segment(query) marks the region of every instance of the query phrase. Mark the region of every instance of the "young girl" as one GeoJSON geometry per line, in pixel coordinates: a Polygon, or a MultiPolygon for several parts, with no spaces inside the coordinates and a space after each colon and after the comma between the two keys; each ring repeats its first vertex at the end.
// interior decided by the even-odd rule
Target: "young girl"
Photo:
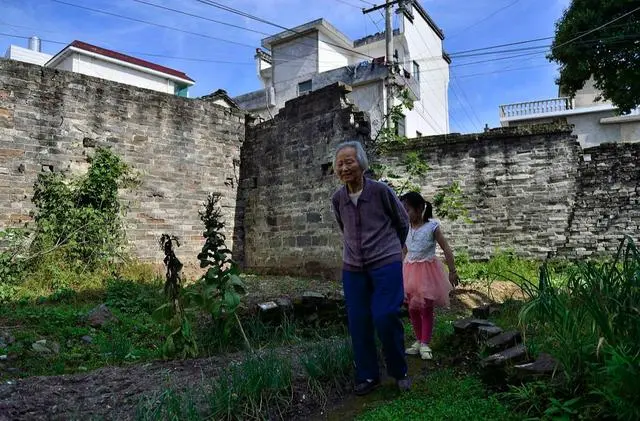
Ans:
{"type": "Polygon", "coordinates": [[[459,280],[455,267],[453,254],[442,232],[439,222],[433,219],[431,204],[424,199],[419,193],[411,192],[402,196],[402,201],[409,216],[411,226],[406,242],[405,257],[403,267],[404,289],[409,309],[410,318],[417,341],[410,347],[406,349],[406,354],[413,355],[420,354],[421,358],[427,360],[432,359],[432,351],[429,345],[431,340],[434,323],[434,306],[449,307],[449,292],[458,284],[459,280]],[[449,271],[448,275],[440,259],[436,257],[436,241],[443,250],[449,271]]]}

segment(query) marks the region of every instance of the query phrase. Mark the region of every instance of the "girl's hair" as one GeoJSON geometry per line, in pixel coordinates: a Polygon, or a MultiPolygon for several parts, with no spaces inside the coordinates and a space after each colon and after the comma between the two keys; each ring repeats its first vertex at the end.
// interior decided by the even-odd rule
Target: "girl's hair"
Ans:
{"type": "Polygon", "coordinates": [[[424,205],[423,217],[423,221],[426,222],[433,218],[433,214],[432,207],[431,203],[425,200],[419,193],[415,192],[408,192],[401,197],[401,202],[407,202],[408,206],[416,210],[421,209],[424,205]]]}
{"type": "Polygon", "coordinates": [[[361,143],[357,141],[348,141],[342,143],[338,145],[335,151],[334,158],[334,167],[335,165],[335,161],[339,152],[346,148],[351,148],[355,149],[356,153],[356,159],[359,165],[363,172],[369,170],[369,165],[367,155],[361,143]]]}

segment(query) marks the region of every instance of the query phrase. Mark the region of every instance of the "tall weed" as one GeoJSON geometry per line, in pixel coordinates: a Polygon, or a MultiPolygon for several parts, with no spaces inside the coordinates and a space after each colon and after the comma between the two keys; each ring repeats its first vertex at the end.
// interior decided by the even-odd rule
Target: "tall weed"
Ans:
{"type": "MultiPolygon", "coordinates": [[[[572,395],[578,395],[578,399],[571,401],[572,407],[581,403],[593,413],[599,416],[625,420],[640,419],[640,395],[632,391],[640,390],[640,295],[640,253],[632,239],[627,237],[622,241],[615,259],[601,263],[595,262],[578,262],[571,271],[566,286],[556,286],[551,280],[549,270],[543,265],[537,285],[530,282],[523,283],[523,289],[532,299],[521,310],[520,319],[523,324],[536,323],[547,333],[547,347],[562,365],[564,380],[562,387],[572,395]]],[[[563,408],[561,401],[553,405],[563,408]]]]}

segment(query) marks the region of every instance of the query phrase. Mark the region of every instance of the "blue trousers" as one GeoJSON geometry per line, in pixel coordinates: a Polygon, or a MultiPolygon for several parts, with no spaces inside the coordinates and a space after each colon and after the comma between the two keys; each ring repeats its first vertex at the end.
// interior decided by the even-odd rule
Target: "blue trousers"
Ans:
{"type": "Polygon", "coordinates": [[[376,346],[374,336],[374,326],[382,345],[389,376],[399,379],[404,378],[407,373],[407,367],[404,350],[404,333],[400,313],[404,297],[402,271],[402,262],[397,262],[372,270],[360,272],[354,272],[343,270],[343,285],[350,332],[356,368],[356,381],[361,382],[367,379],[378,379],[380,375],[379,371],[376,346]]]}

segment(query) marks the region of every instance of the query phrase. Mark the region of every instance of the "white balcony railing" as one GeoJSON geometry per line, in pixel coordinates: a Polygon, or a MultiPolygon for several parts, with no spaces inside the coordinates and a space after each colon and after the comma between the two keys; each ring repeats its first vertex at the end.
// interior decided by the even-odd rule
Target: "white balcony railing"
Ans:
{"type": "Polygon", "coordinates": [[[503,119],[507,118],[541,114],[570,110],[574,108],[573,102],[571,98],[556,98],[546,100],[500,105],[500,117],[503,119]]]}

